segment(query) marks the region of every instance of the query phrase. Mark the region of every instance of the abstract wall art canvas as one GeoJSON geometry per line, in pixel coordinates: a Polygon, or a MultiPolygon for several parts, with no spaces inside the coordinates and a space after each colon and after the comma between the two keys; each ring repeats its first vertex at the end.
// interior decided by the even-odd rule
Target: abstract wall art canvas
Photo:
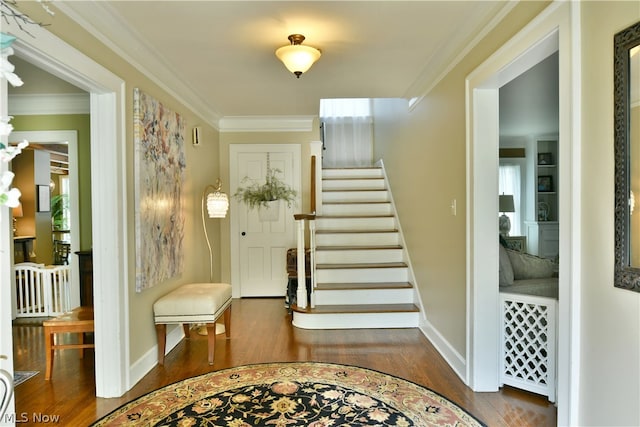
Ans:
{"type": "Polygon", "coordinates": [[[135,195],[136,269],[136,291],[140,292],[155,285],[182,273],[183,261],[184,216],[181,189],[185,171],[184,138],[185,123],[182,117],[168,109],[155,99],[135,87],[134,91],[135,195]]]}

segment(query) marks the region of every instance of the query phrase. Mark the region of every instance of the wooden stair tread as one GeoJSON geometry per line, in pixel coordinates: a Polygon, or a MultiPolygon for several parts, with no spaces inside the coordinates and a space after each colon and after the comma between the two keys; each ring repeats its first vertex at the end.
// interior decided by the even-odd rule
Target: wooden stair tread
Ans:
{"type": "Polygon", "coordinates": [[[402,268],[407,267],[407,264],[403,262],[389,262],[387,263],[352,263],[338,264],[334,263],[328,264],[317,264],[315,269],[348,269],[371,268],[402,268]]]}
{"type": "Polygon", "coordinates": [[[321,230],[316,230],[316,234],[325,234],[356,233],[370,233],[368,234],[377,233],[395,233],[399,231],[396,229],[382,229],[368,230],[370,229],[365,230],[343,229],[325,229],[321,230]]]}
{"type": "Polygon", "coordinates": [[[345,188],[343,189],[323,189],[322,191],[323,193],[334,192],[369,192],[378,191],[378,192],[385,191],[389,191],[385,188],[380,189],[376,188],[371,189],[367,188],[356,189],[352,188],[345,188]]]}
{"type": "Polygon", "coordinates": [[[316,219],[356,219],[363,218],[361,219],[384,218],[393,218],[396,216],[392,214],[373,214],[369,215],[365,214],[354,214],[350,215],[342,214],[337,215],[326,215],[316,216],[316,219]]]}
{"type": "Polygon", "coordinates": [[[377,313],[400,313],[419,312],[419,308],[413,304],[409,303],[410,304],[392,304],[358,305],[331,305],[317,306],[314,308],[308,307],[303,309],[299,308],[294,304],[291,306],[292,310],[300,313],[315,314],[333,314],[337,313],[350,314],[356,314],[360,313],[364,314],[377,313]]]}
{"type": "Polygon", "coordinates": [[[320,283],[316,284],[316,290],[354,290],[377,289],[377,290],[384,289],[402,289],[413,288],[410,282],[370,282],[368,283],[320,283]]]}
{"type": "Polygon", "coordinates": [[[352,204],[356,205],[361,204],[389,204],[392,202],[388,201],[333,201],[331,202],[323,202],[323,206],[330,205],[345,205],[352,204]]]}
{"type": "Polygon", "coordinates": [[[351,250],[375,250],[398,249],[402,249],[402,245],[370,245],[368,246],[317,246],[315,251],[330,251],[351,250]]]}
{"type": "Polygon", "coordinates": [[[364,176],[360,177],[356,176],[330,176],[328,177],[323,177],[322,180],[332,181],[341,180],[349,181],[350,180],[382,180],[385,179],[381,176],[376,177],[368,176],[364,176]]]}
{"type": "Polygon", "coordinates": [[[372,165],[370,166],[354,166],[332,167],[323,167],[323,170],[329,170],[333,171],[342,170],[368,170],[366,169],[378,170],[383,169],[379,166],[372,165]]]}

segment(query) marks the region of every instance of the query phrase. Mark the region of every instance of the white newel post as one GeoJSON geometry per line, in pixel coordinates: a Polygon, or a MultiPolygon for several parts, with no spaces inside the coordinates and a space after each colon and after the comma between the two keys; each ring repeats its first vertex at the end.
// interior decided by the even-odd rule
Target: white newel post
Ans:
{"type": "Polygon", "coordinates": [[[307,307],[306,273],[305,268],[305,222],[304,218],[296,218],[297,226],[297,284],[298,282],[297,291],[297,306],[303,309],[307,307]]]}
{"type": "Polygon", "coordinates": [[[315,273],[316,269],[315,262],[315,253],[316,249],[315,234],[315,219],[309,219],[310,241],[310,275],[311,297],[310,304],[312,308],[315,308],[315,292],[316,282],[315,273]]]}

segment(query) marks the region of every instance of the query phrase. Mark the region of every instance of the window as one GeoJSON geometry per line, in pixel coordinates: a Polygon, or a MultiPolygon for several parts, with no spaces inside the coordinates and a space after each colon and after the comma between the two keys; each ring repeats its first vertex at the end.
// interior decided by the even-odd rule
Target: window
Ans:
{"type": "Polygon", "coordinates": [[[320,118],[324,127],[324,144],[325,152],[323,158],[323,167],[371,166],[372,162],[372,116],[370,99],[322,99],[320,103],[320,118]]]}

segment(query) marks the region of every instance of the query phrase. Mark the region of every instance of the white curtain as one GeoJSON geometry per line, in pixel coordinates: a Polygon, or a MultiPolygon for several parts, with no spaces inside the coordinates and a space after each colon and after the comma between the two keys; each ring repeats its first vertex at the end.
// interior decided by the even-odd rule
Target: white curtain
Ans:
{"type": "Polygon", "coordinates": [[[371,104],[370,99],[322,99],[320,105],[320,118],[324,125],[324,146],[323,167],[371,166],[373,157],[371,104]]]}
{"type": "Polygon", "coordinates": [[[509,218],[511,222],[511,226],[510,235],[521,235],[521,220],[522,216],[521,191],[521,171],[520,166],[511,164],[512,165],[499,165],[499,194],[513,195],[514,201],[514,208],[515,212],[509,213],[505,213],[509,218]]]}

